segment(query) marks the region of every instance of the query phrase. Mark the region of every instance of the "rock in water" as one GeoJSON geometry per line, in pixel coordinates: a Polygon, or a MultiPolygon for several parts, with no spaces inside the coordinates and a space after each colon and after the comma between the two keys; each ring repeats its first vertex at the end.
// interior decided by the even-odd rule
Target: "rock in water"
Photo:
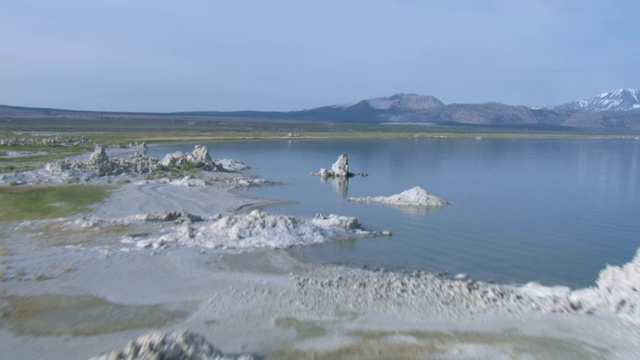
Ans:
{"type": "Polygon", "coordinates": [[[447,201],[431,194],[419,186],[414,188],[404,191],[399,194],[389,196],[365,197],[352,197],[347,199],[350,201],[364,203],[369,203],[391,205],[397,206],[440,207],[448,205],[447,201]]]}
{"type": "Polygon", "coordinates": [[[347,155],[343,153],[339,157],[335,163],[332,166],[331,170],[326,170],[328,169],[321,168],[319,172],[315,173],[312,172],[311,175],[315,176],[319,176],[323,178],[332,177],[338,177],[347,178],[353,176],[354,174],[349,172],[349,168],[347,155]]]}
{"type": "Polygon", "coordinates": [[[344,154],[341,154],[337,160],[332,166],[331,170],[334,176],[339,177],[348,177],[349,175],[349,170],[348,159],[347,155],[343,153],[344,154]]]}

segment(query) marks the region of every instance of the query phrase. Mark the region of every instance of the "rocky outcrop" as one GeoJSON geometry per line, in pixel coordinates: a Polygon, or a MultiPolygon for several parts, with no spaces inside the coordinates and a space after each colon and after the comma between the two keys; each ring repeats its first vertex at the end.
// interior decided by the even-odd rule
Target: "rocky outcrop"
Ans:
{"type": "Polygon", "coordinates": [[[196,145],[194,150],[192,153],[186,154],[179,151],[171,154],[167,154],[158,164],[164,167],[168,168],[188,166],[194,166],[203,170],[212,171],[218,171],[223,169],[219,164],[214,163],[206,146],[196,145]]]}
{"type": "Polygon", "coordinates": [[[233,159],[221,159],[216,161],[216,163],[220,165],[225,171],[233,172],[234,171],[241,171],[249,169],[251,167],[245,164],[241,161],[233,159]]]}
{"type": "Polygon", "coordinates": [[[73,172],[93,172],[98,176],[105,176],[125,174],[137,174],[142,175],[151,173],[159,170],[184,169],[184,170],[194,168],[209,171],[221,171],[225,170],[222,165],[217,163],[212,160],[206,147],[197,145],[192,153],[187,154],[178,152],[166,155],[164,159],[160,160],[158,158],[150,157],[142,153],[138,152],[128,157],[122,158],[109,158],[104,147],[98,145],[87,161],[78,160],[71,160],[67,159],[45,165],[44,170],[52,173],[73,172]]]}
{"type": "Polygon", "coordinates": [[[188,223],[199,222],[203,221],[203,218],[197,215],[191,214],[187,212],[184,209],[179,211],[169,211],[159,214],[142,214],[135,217],[142,221],[157,222],[174,222],[179,224],[184,223],[188,223]]]}
{"type": "Polygon", "coordinates": [[[194,237],[189,240],[190,244],[206,247],[236,249],[273,248],[285,248],[359,236],[365,236],[372,235],[372,233],[362,230],[356,218],[336,215],[317,215],[311,219],[267,213],[259,210],[255,210],[248,214],[222,216],[215,220],[209,225],[193,229],[194,237]]]}
{"type": "Polygon", "coordinates": [[[309,219],[300,217],[272,214],[259,210],[254,210],[247,214],[219,215],[204,219],[182,212],[178,213],[144,214],[133,216],[131,220],[154,222],[174,222],[176,226],[168,226],[164,228],[164,234],[157,238],[138,239],[134,242],[136,247],[157,249],[177,245],[218,249],[251,250],[268,248],[273,249],[278,249],[356,238],[385,235],[381,233],[364,230],[356,218],[346,216],[317,214],[314,218],[309,219]]]}
{"type": "Polygon", "coordinates": [[[338,177],[347,178],[355,175],[349,171],[349,166],[347,154],[342,153],[339,157],[336,162],[332,165],[331,170],[329,170],[322,168],[316,173],[310,173],[314,176],[319,176],[323,178],[332,177],[338,177]]]}
{"type": "Polygon", "coordinates": [[[348,177],[350,173],[349,172],[349,167],[347,154],[342,153],[337,160],[332,166],[331,170],[334,176],[339,177],[348,177]]]}
{"type": "Polygon", "coordinates": [[[97,169],[99,175],[108,175],[116,173],[121,173],[109,160],[104,148],[101,146],[99,144],[86,162],[87,167],[91,167],[97,169]]]}
{"type": "Polygon", "coordinates": [[[631,262],[627,263],[622,266],[608,266],[600,272],[598,280],[596,281],[597,287],[601,296],[607,299],[607,303],[610,309],[618,313],[629,315],[634,315],[637,319],[640,315],[640,249],[638,249],[634,258],[631,262]]]}
{"type": "Polygon", "coordinates": [[[126,144],[112,145],[111,148],[124,149],[130,149],[139,150],[145,152],[149,149],[145,142],[133,141],[135,142],[130,142],[126,144]]]}
{"type": "Polygon", "coordinates": [[[177,360],[247,360],[256,359],[256,357],[250,354],[242,355],[228,355],[215,348],[213,344],[206,340],[203,336],[187,331],[175,331],[177,332],[166,333],[156,332],[142,336],[128,343],[120,350],[116,350],[104,355],[92,358],[92,360],[149,360],[154,359],[177,360]]]}
{"type": "Polygon", "coordinates": [[[87,165],[98,166],[102,165],[107,162],[109,161],[109,159],[105,151],[104,147],[97,145],[94,151],[90,156],[88,162],[87,160],[87,165]]]}
{"type": "Polygon", "coordinates": [[[594,287],[573,291],[569,296],[573,308],[577,311],[587,313],[607,311],[611,311],[632,322],[640,325],[640,249],[637,249],[635,257],[629,262],[621,266],[613,266],[609,265],[601,271],[594,287]]]}
{"type": "Polygon", "coordinates": [[[83,136],[74,138],[69,138],[57,135],[59,136],[43,137],[28,137],[0,138],[0,146],[24,146],[43,145],[50,146],[71,147],[88,145],[94,142],[83,136]]]}
{"type": "Polygon", "coordinates": [[[364,203],[382,204],[386,205],[401,206],[424,207],[440,207],[448,205],[447,201],[431,194],[419,186],[414,188],[404,191],[398,194],[389,196],[365,197],[352,197],[348,198],[348,201],[364,203]]]}
{"type": "Polygon", "coordinates": [[[126,158],[111,158],[107,155],[104,147],[98,145],[87,161],[66,159],[57,162],[45,164],[44,170],[51,173],[74,172],[92,172],[99,176],[104,176],[126,174],[147,174],[157,170],[158,159],[137,153],[126,158]]]}

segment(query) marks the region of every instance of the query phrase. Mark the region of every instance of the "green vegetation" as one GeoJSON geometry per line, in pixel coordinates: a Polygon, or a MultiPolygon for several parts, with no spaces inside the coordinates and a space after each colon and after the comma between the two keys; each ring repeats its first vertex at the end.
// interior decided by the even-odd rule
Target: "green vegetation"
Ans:
{"type": "Polygon", "coordinates": [[[77,246],[86,244],[89,240],[93,243],[108,243],[115,238],[118,239],[135,231],[135,226],[124,224],[102,224],[99,226],[79,227],[69,226],[65,219],[56,219],[43,222],[27,230],[32,234],[32,238],[43,242],[50,246],[65,246],[70,245],[77,246]]]}
{"type": "Polygon", "coordinates": [[[16,221],[20,220],[50,218],[68,216],[76,213],[89,211],[89,206],[102,201],[113,187],[107,186],[83,185],[54,185],[48,185],[44,186],[0,186],[0,221],[16,221]]]}
{"type": "Polygon", "coordinates": [[[27,296],[10,295],[0,298],[0,326],[7,326],[9,331],[18,336],[30,335],[35,336],[58,336],[69,334],[76,336],[91,336],[111,333],[134,329],[158,328],[179,320],[187,315],[186,311],[166,309],[159,305],[123,305],[109,302],[103,299],[87,295],[49,295],[27,296]]]}
{"type": "MultiPolygon", "coordinates": [[[[516,358],[565,359],[605,359],[609,357],[609,351],[580,341],[557,339],[541,336],[533,336],[521,334],[517,331],[493,332],[480,332],[394,331],[390,332],[370,330],[372,331],[352,331],[346,333],[352,341],[333,348],[329,347],[324,349],[300,349],[293,347],[280,349],[269,354],[269,358],[282,359],[394,359],[451,358],[451,354],[462,348],[469,347],[480,347],[488,351],[495,350],[494,357],[503,357],[509,353],[516,358]]],[[[298,334],[298,339],[305,339],[298,334]]]]}
{"type": "Polygon", "coordinates": [[[413,138],[417,135],[421,137],[521,137],[619,137],[640,135],[638,130],[607,128],[577,128],[545,126],[528,124],[519,124],[499,126],[465,125],[436,126],[405,124],[377,124],[283,121],[249,118],[233,118],[221,116],[200,117],[160,116],[145,118],[114,117],[109,119],[81,118],[27,118],[13,119],[0,116],[0,131],[9,132],[13,131],[51,133],[63,133],[67,136],[84,136],[102,145],[120,144],[135,141],[145,141],[149,143],[171,141],[241,140],[260,139],[287,139],[289,134],[295,135],[289,139],[338,138],[413,138]]]}
{"type": "Polygon", "coordinates": [[[284,317],[275,319],[275,326],[282,328],[294,328],[296,332],[298,339],[303,339],[318,338],[326,336],[328,334],[327,329],[323,326],[311,321],[298,320],[298,319],[290,317],[284,317]]]}
{"type": "MultiPolygon", "coordinates": [[[[45,151],[48,153],[44,155],[40,155],[17,157],[12,157],[0,158],[0,173],[19,172],[32,170],[40,168],[46,163],[72,156],[75,156],[90,151],[86,148],[57,148],[39,147],[36,151],[45,151]]],[[[27,151],[24,147],[18,148],[12,147],[6,149],[8,150],[27,151]]]]}
{"type": "MultiPolygon", "coordinates": [[[[93,144],[88,143],[84,144],[76,144],[73,146],[65,146],[59,143],[51,143],[43,140],[49,139],[53,136],[42,134],[37,135],[31,134],[18,134],[6,131],[0,132],[0,141],[10,140],[10,144],[4,141],[0,147],[0,173],[28,171],[42,167],[45,163],[68,157],[82,154],[93,149],[93,144]],[[9,152],[15,152],[21,154],[20,156],[7,156],[9,152]]],[[[68,138],[76,137],[72,135],[68,138]]]]}

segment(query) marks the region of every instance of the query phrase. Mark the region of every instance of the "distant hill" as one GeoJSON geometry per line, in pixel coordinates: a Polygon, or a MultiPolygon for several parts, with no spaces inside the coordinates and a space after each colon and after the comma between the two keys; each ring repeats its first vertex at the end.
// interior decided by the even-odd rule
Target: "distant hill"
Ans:
{"type": "Polygon", "coordinates": [[[494,126],[530,128],[567,128],[580,127],[629,129],[640,130],[640,110],[640,103],[637,90],[622,89],[614,92],[605,93],[594,98],[554,107],[534,108],[523,106],[512,106],[494,102],[481,104],[445,104],[435,97],[415,94],[396,94],[389,97],[378,97],[345,104],[332,105],[303,110],[286,112],[238,111],[225,112],[215,111],[203,111],[159,113],[103,112],[20,107],[0,105],[0,118],[44,118],[81,119],[107,121],[115,119],[174,119],[203,122],[223,119],[227,121],[238,119],[258,121],[292,121],[332,123],[397,124],[415,124],[457,126],[494,126]]]}
{"type": "Polygon", "coordinates": [[[413,94],[397,94],[390,97],[378,97],[360,101],[359,103],[352,104],[335,105],[331,107],[349,108],[356,106],[366,106],[379,111],[396,112],[421,111],[446,105],[433,96],[428,96],[413,94]]]}
{"type": "Polygon", "coordinates": [[[640,129],[640,115],[626,114],[622,115],[612,111],[594,111],[561,107],[536,109],[524,106],[514,106],[497,103],[471,104],[445,104],[433,96],[425,96],[413,94],[397,94],[390,97],[379,97],[348,104],[334,105],[299,111],[285,113],[280,117],[310,121],[328,121],[358,123],[428,124],[437,125],[512,126],[536,128],[576,127],[619,128],[640,129]]]}

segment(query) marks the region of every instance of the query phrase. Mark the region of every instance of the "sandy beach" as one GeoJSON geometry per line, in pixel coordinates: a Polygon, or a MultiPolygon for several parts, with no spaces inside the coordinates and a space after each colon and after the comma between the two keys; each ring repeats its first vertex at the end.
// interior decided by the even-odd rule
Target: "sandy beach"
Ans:
{"type": "MultiPolygon", "coordinates": [[[[119,186],[104,203],[95,206],[90,213],[67,218],[6,223],[0,224],[1,256],[0,309],[2,313],[0,332],[3,359],[86,359],[123,348],[127,342],[148,333],[186,330],[203,336],[222,352],[233,355],[252,354],[263,357],[291,359],[310,358],[529,359],[631,359],[640,352],[640,322],[636,313],[637,289],[630,290],[624,303],[612,307],[593,289],[574,292],[564,287],[548,288],[534,283],[521,287],[476,282],[470,278],[418,272],[399,273],[316,264],[300,256],[298,246],[257,246],[261,238],[282,236],[294,229],[302,240],[315,239],[307,234],[328,236],[327,241],[339,241],[344,236],[361,236],[347,228],[324,233],[331,226],[311,220],[267,216],[260,213],[279,200],[254,198],[235,193],[223,178],[244,179],[242,173],[219,173],[220,180],[197,186],[157,181],[133,181],[119,186]],[[254,213],[276,224],[237,239],[252,238],[252,248],[233,247],[210,234],[217,222],[241,219],[254,213]],[[281,222],[294,226],[277,232],[281,222]],[[169,212],[179,214],[172,217],[157,215],[169,212]]],[[[243,229],[228,227],[229,234],[243,229]]]]}

